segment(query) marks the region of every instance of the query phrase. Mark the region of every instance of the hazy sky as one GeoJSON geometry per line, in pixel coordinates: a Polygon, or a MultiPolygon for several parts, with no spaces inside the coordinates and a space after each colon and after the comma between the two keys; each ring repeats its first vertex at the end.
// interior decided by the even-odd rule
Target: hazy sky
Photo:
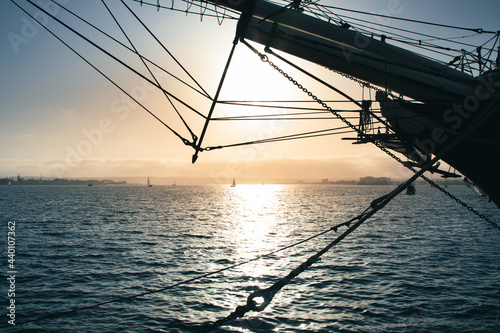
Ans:
{"type": "MultiPolygon", "coordinates": [[[[202,152],[196,164],[190,163],[193,151],[155,119],[144,111],[82,60],[39,26],[32,24],[32,20],[8,0],[0,3],[1,27],[0,147],[0,177],[15,175],[57,177],[120,177],[124,176],[207,177],[220,181],[234,177],[272,178],[306,178],[355,179],[367,175],[400,178],[408,173],[376,148],[368,145],[354,145],[335,136],[202,152]]],[[[233,39],[235,22],[225,20],[220,27],[215,19],[180,13],[143,7],[132,1],[126,1],[213,97],[233,39]]],[[[331,1],[336,6],[454,25],[499,30],[500,1],[418,1],[414,0],[352,1],[331,1]]],[[[243,45],[239,44],[220,98],[228,100],[305,99],[305,95],[262,62],[243,45]]],[[[162,94],[72,35],[62,30],[52,19],[47,23],[73,46],[97,64],[161,118],[189,139],[189,135],[162,94]]],[[[210,124],[203,146],[228,144],[304,130],[314,129],[316,125],[294,121],[221,122],[210,124]]],[[[127,43],[99,0],[64,0],[68,7],[127,43]]],[[[142,46],[150,56],[181,77],[189,80],[137,24],[123,12],[118,10],[137,46],[142,46]]],[[[206,114],[211,104],[195,93],[190,93],[166,75],[161,75],[162,84],[206,114]]],[[[334,84],[360,99],[363,90],[356,84],[334,76],[334,84]]],[[[204,123],[199,116],[179,106],[198,136],[204,123]]],[[[232,107],[216,107],[214,117],[234,115],[232,107]]],[[[128,57],[123,51],[123,56],[139,69],[140,64],[136,58],[128,57]]],[[[323,98],[339,99],[334,95],[327,95],[320,89],[323,98]]],[[[110,42],[102,44],[110,50],[117,50],[110,42]]],[[[67,16],[59,9],[56,15],[62,19],[67,16]]],[[[107,1],[114,9],[118,1],[107,1]]],[[[329,120],[323,120],[322,127],[329,126],[329,120]]],[[[31,13],[41,15],[37,9],[30,9],[31,13]]],[[[331,121],[331,127],[339,126],[339,122],[331,121]]],[[[95,41],[103,40],[90,32],[95,41]]],[[[34,1],[45,5],[48,0],[34,1]]],[[[454,36],[468,34],[453,32],[454,36]]]]}

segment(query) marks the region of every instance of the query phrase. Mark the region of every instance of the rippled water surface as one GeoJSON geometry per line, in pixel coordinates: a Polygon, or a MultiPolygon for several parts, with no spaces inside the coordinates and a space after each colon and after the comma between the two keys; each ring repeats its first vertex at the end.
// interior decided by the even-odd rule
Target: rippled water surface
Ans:
{"type": "MultiPolygon", "coordinates": [[[[234,188],[217,186],[93,187],[63,186],[0,186],[1,247],[4,254],[2,276],[7,276],[7,227],[9,221],[16,221],[16,281],[15,285],[16,325],[13,332],[197,332],[203,325],[228,316],[239,305],[244,305],[248,295],[258,288],[267,288],[295,268],[341,233],[344,228],[256,261],[201,278],[197,277],[276,250],[328,229],[359,214],[376,198],[391,191],[392,186],[377,186],[238,185],[234,188]],[[130,296],[128,300],[112,301],[130,296]],[[113,301],[96,307],[92,305],[113,301]]],[[[263,312],[248,312],[242,319],[229,321],[215,332],[500,332],[500,232],[436,190],[420,185],[415,196],[401,195],[325,255],[322,259],[283,288],[263,312]]],[[[499,224],[500,211],[483,198],[474,196],[471,190],[461,186],[450,186],[446,188],[499,224]]],[[[7,326],[8,281],[1,282],[2,317],[0,326],[7,326]]]]}

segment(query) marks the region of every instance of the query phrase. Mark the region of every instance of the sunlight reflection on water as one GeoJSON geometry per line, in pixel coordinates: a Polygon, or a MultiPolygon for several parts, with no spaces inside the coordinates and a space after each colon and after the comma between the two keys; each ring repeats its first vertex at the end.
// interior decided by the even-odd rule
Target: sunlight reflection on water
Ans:
{"type": "MultiPolygon", "coordinates": [[[[283,194],[285,185],[240,185],[225,190],[223,199],[230,212],[228,217],[229,225],[224,231],[225,235],[224,238],[231,240],[236,251],[238,257],[243,260],[250,259],[269,252],[276,249],[286,242],[286,238],[290,232],[283,223],[282,217],[277,214],[278,210],[287,211],[288,197],[283,194]]],[[[242,272],[249,277],[258,277],[264,275],[270,271],[263,261],[257,261],[242,267],[242,272]]]]}

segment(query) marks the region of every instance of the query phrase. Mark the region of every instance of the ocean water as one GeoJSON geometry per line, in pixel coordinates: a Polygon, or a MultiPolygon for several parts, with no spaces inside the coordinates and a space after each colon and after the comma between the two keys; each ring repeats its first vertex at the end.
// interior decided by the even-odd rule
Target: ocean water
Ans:
{"type": "MultiPolygon", "coordinates": [[[[391,186],[238,185],[234,189],[227,186],[93,186],[0,186],[0,243],[2,251],[1,313],[0,330],[18,332],[197,332],[203,325],[227,316],[256,289],[269,287],[335,238],[344,228],[258,260],[202,278],[197,277],[273,251],[311,236],[358,215],[376,198],[391,191],[391,186]],[[15,263],[9,268],[8,243],[9,222],[15,222],[15,263]],[[8,307],[15,300],[15,326],[9,324],[8,307]],[[164,291],[118,301],[114,300],[160,289],[164,291]],[[8,280],[14,269],[15,281],[8,280]],[[97,307],[92,305],[110,301],[97,307]]],[[[283,288],[263,312],[248,312],[243,318],[228,322],[213,332],[500,332],[500,232],[435,189],[417,185],[417,194],[413,196],[402,194],[325,255],[322,259],[283,288]]],[[[500,210],[464,186],[450,186],[447,189],[499,224],[500,210]]]]}

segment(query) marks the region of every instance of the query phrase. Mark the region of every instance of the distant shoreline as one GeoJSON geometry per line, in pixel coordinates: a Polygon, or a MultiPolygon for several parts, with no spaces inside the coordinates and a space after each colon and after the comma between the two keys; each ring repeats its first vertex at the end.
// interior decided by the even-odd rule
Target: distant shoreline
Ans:
{"type": "Polygon", "coordinates": [[[130,185],[125,181],[103,180],[94,180],[64,179],[54,179],[48,180],[38,179],[21,179],[23,178],[13,179],[4,178],[0,180],[0,185],[4,185],[8,186],[10,185],[14,186],[31,185],[59,185],[57,186],[66,185],[80,185],[84,186],[105,185],[130,185]]]}
{"type": "MultiPolygon", "coordinates": [[[[122,186],[126,185],[131,186],[136,186],[147,185],[140,182],[138,177],[131,177],[131,182],[124,180],[100,179],[68,179],[64,178],[46,179],[40,179],[30,178],[26,179],[19,177],[0,178],[0,185],[10,186],[37,185],[44,185],[63,186],[67,185],[88,186],[122,186]]],[[[241,179],[238,184],[259,184],[308,185],[357,185],[361,186],[366,185],[395,185],[399,184],[404,180],[395,180],[385,177],[370,177],[363,177],[358,180],[338,180],[332,181],[327,179],[315,180],[270,179],[268,179],[264,182],[258,182],[254,179],[241,179]]],[[[225,185],[225,182],[208,182],[201,179],[192,179],[179,177],[176,185],[225,185]]],[[[433,180],[437,183],[447,185],[465,185],[462,179],[438,179],[440,180],[433,180]]],[[[172,185],[172,180],[157,179],[153,178],[153,186],[167,186],[172,185]]],[[[427,183],[422,180],[417,180],[415,185],[426,185],[427,183]]]]}

